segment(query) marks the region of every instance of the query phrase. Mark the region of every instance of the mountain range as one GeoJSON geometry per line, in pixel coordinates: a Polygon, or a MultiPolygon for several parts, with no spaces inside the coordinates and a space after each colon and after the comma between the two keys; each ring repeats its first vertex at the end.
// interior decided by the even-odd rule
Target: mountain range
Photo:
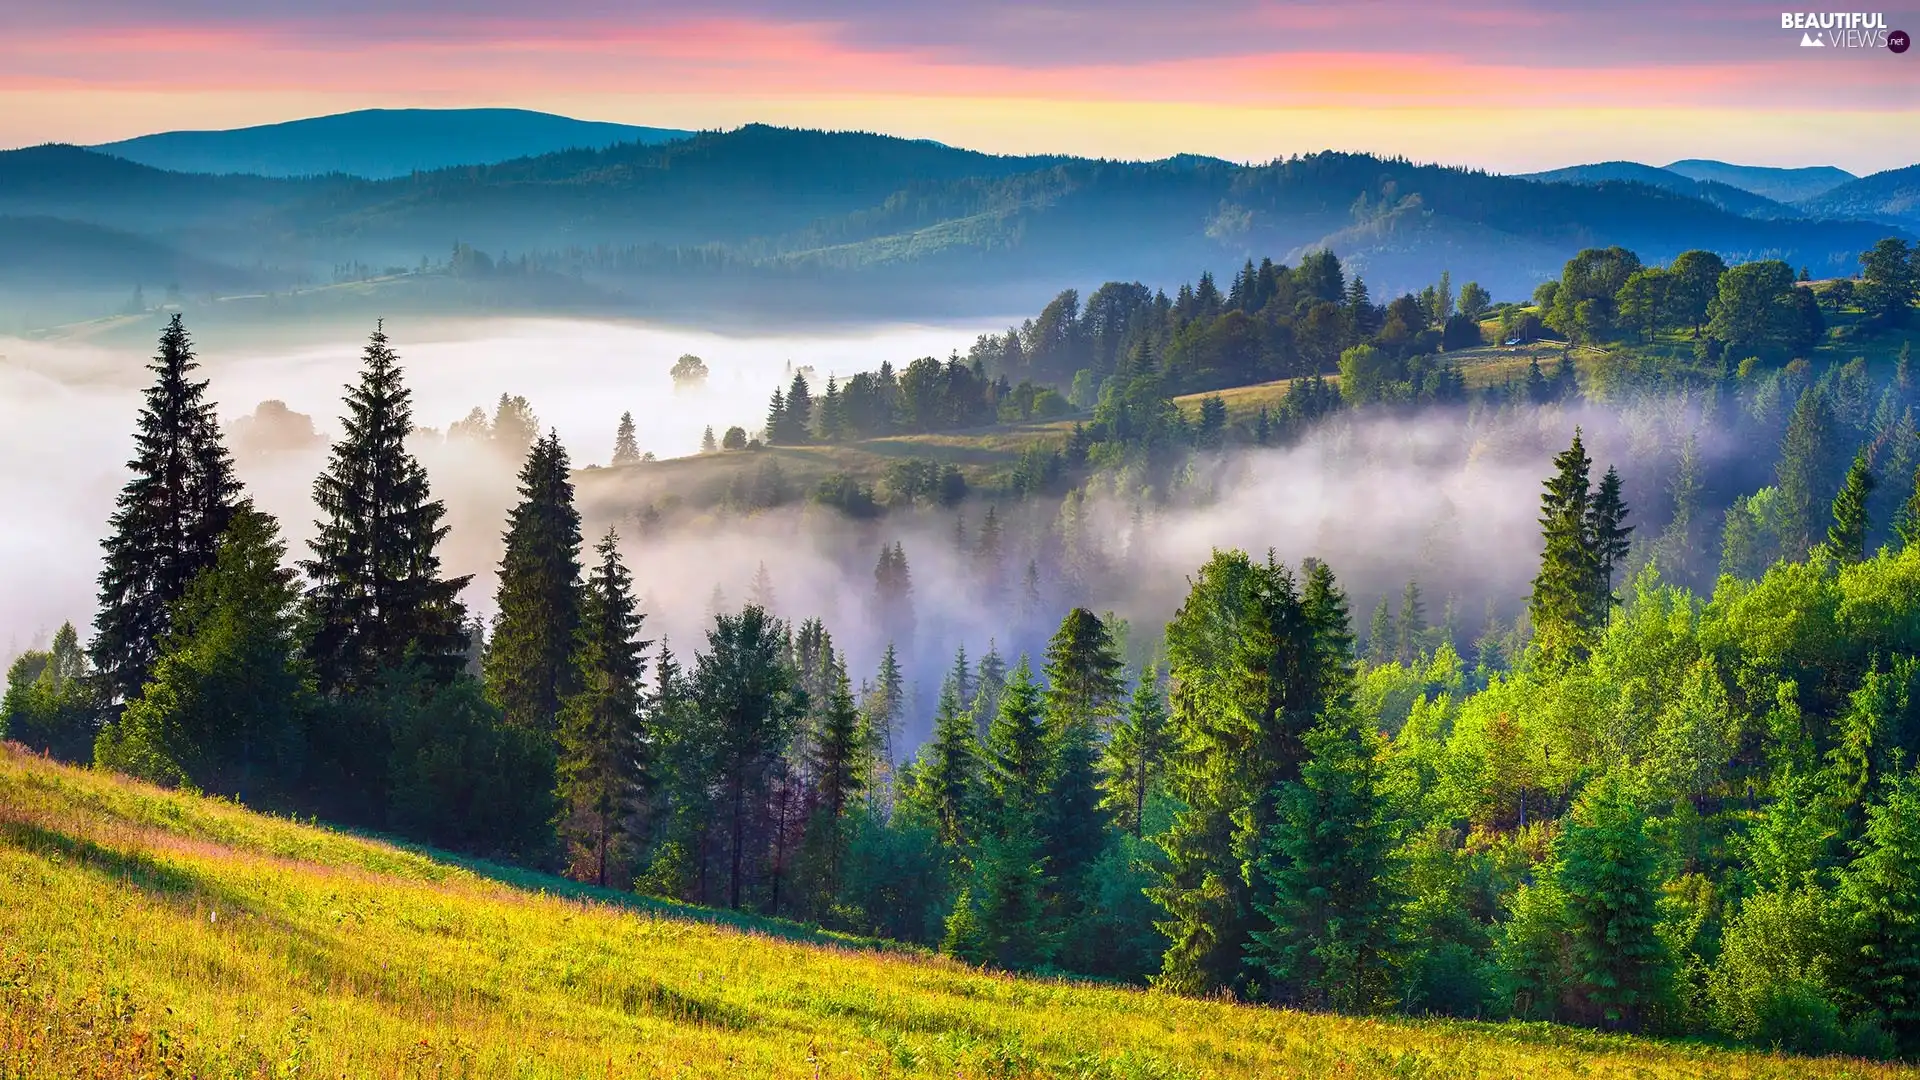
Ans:
{"type": "Polygon", "coordinates": [[[160,169],[184,172],[292,177],[341,173],[369,179],[383,179],[454,166],[488,164],[575,148],[598,149],[622,143],[654,144],[688,136],[688,131],[588,121],[520,109],[373,109],[230,130],[165,132],[99,145],[91,149],[160,169]]]}
{"type": "Polygon", "coordinates": [[[0,236],[21,238],[0,246],[0,308],[47,308],[40,297],[89,276],[102,299],[175,285],[189,297],[236,289],[277,290],[372,278],[370,303],[395,303],[394,280],[408,279],[404,295],[508,307],[532,296],[630,312],[778,312],[915,317],[979,315],[1030,309],[1061,288],[1132,279],[1168,288],[1208,270],[1224,280],[1247,258],[1295,261],[1306,251],[1330,247],[1381,297],[1420,287],[1448,269],[1456,282],[1478,280],[1500,298],[1522,298],[1581,247],[1623,244],[1653,262],[1701,246],[1733,259],[1779,256],[1820,276],[1854,272],[1858,252],[1883,236],[1920,230],[1911,169],[1847,181],[1800,202],[1784,202],[1749,188],[1797,193],[1787,179],[1715,163],[1675,163],[1748,183],[1749,187],[1621,161],[1520,178],[1359,154],[1319,153],[1251,166],[1188,155],[1151,163],[992,154],[887,136],[752,126],[657,141],[633,139],[388,176],[238,174],[232,153],[202,172],[164,169],[96,149],[51,145],[0,153],[0,236]],[[421,266],[452,282],[424,288],[421,266]],[[67,270],[38,281],[34,267],[56,264],[67,270]]]}

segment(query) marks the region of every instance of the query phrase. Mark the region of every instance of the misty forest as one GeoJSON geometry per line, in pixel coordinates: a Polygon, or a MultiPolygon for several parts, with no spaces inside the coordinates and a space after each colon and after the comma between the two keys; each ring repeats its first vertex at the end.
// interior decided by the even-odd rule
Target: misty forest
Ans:
{"type": "MultiPolygon", "coordinates": [[[[850,374],[794,366],[764,387],[765,415],[706,415],[699,453],[655,459],[644,423],[608,401],[601,440],[569,448],[520,393],[439,431],[416,421],[400,323],[372,328],[306,497],[306,519],[281,520],[247,486],[184,317],[141,315],[160,331],[118,501],[102,523],[95,613],[12,662],[0,734],[37,752],[256,807],[623,890],[936,950],[976,966],[1344,1013],[1558,1021],[1593,1028],[1882,1057],[1920,1052],[1920,373],[1912,369],[1920,252],[1898,237],[1867,245],[1849,270],[1614,246],[1583,249],[1529,296],[1451,278],[1382,294],[1326,249],[1162,290],[1123,280],[1059,296],[1030,318],[941,358],[905,356],[850,374]],[[453,446],[512,491],[494,573],[482,582],[442,564],[455,530],[437,466],[453,446]]],[[[671,372],[693,410],[710,364],[687,354],[671,372]]]]}

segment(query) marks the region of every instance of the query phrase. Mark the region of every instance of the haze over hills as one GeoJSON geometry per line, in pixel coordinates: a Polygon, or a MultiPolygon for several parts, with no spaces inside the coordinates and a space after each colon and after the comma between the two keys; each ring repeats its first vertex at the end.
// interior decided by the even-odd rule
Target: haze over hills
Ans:
{"type": "Polygon", "coordinates": [[[1834,188],[1803,204],[1807,212],[1825,215],[1874,218],[1898,223],[1910,229],[1920,227],[1920,165],[1873,174],[1834,188]]]}
{"type": "Polygon", "coordinates": [[[1726,184],[1780,202],[1790,203],[1810,199],[1857,178],[1853,173],[1831,166],[1780,168],[1740,165],[1705,159],[1684,159],[1664,166],[1666,171],[1697,180],[1726,184]]]}
{"type": "Polygon", "coordinates": [[[1802,216],[1799,211],[1774,199],[1724,181],[1695,179],[1673,171],[1630,161],[1610,161],[1521,175],[1523,179],[1550,182],[1593,184],[1611,181],[1640,183],[1705,201],[1731,213],[1752,217],[1780,218],[1802,216]]]}
{"type": "MultiPolygon", "coordinates": [[[[256,289],[390,277],[426,266],[466,283],[486,280],[488,306],[512,305],[516,293],[629,313],[775,311],[902,317],[976,315],[1028,309],[1063,287],[1133,279],[1166,288],[1208,270],[1223,279],[1248,259],[1296,260],[1309,249],[1331,248],[1382,296],[1419,288],[1446,270],[1509,298],[1524,296],[1582,247],[1622,244],[1655,262],[1699,246],[1734,260],[1778,256],[1821,275],[1852,273],[1858,252],[1889,232],[1885,213],[1838,203],[1832,214],[1791,208],[1733,188],[1625,162],[1561,171],[1579,183],[1545,182],[1357,154],[1321,153],[1251,167],[1191,155],[1152,163],[1000,156],[896,137],[750,126],[655,144],[629,142],[372,180],[342,175],[284,178],[168,172],[77,147],[47,146],[0,154],[0,215],[60,219],[139,237],[247,277],[256,289]],[[1877,222],[1814,220],[1874,215],[1877,222]]],[[[100,273],[101,289],[113,297],[172,284],[132,256],[100,273]]],[[[1837,190],[1875,191],[1873,177],[1837,190]]]]}
{"type": "Polygon", "coordinates": [[[215,174],[241,173],[275,177],[312,176],[336,172],[377,180],[459,165],[484,165],[575,148],[601,148],[622,143],[655,144],[689,136],[688,131],[589,121],[521,109],[373,109],[230,130],[165,132],[94,146],[99,151],[164,170],[215,174]]]}

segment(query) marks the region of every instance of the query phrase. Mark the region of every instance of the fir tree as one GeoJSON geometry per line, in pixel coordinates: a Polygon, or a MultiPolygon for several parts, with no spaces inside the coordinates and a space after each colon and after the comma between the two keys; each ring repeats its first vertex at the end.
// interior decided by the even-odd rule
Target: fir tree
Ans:
{"type": "Polygon", "coordinates": [[[977,738],[973,716],[965,706],[951,676],[943,684],[936,709],[933,733],[912,769],[909,794],[913,803],[920,808],[936,829],[940,843],[949,848],[959,848],[967,842],[974,818],[978,782],[977,738]]]}
{"type": "Polygon", "coordinates": [[[899,726],[905,706],[905,676],[894,645],[890,641],[884,650],[872,693],[866,702],[869,727],[876,742],[875,751],[887,769],[891,769],[897,761],[894,736],[899,726]]]}
{"type": "Polygon", "coordinates": [[[1322,694],[1330,702],[1343,702],[1351,693],[1354,681],[1354,640],[1347,598],[1337,582],[1330,566],[1323,561],[1310,558],[1303,563],[1304,586],[1301,594],[1302,611],[1312,635],[1316,655],[1313,667],[1322,679],[1322,694]]]}
{"type": "Polygon", "coordinates": [[[1827,531],[1826,544],[1833,555],[1843,562],[1858,562],[1865,558],[1869,523],[1867,519],[1868,501],[1875,485],[1875,480],[1870,468],[1868,452],[1864,449],[1856,455],[1846,475],[1844,485],[1833,502],[1832,513],[1833,522],[1827,531]]]}
{"type": "Polygon", "coordinates": [[[644,620],[633,595],[632,578],[617,552],[617,535],[611,528],[594,548],[599,560],[584,591],[575,643],[573,684],[578,687],[566,698],[559,717],[557,798],[560,804],[559,836],[567,851],[569,874],[600,886],[623,885],[636,846],[637,819],[645,803],[646,751],[648,743],[644,729],[646,642],[638,638],[644,620]]]}
{"type": "Polygon", "coordinates": [[[771,397],[765,425],[765,437],[769,444],[778,444],[783,441],[782,437],[787,430],[787,409],[784,391],[776,387],[771,397]]]}
{"type": "Polygon", "coordinates": [[[1782,444],[1777,469],[1781,554],[1792,561],[1804,558],[1816,541],[1819,513],[1832,480],[1834,417],[1824,391],[1817,386],[1803,392],[1792,414],[1782,444]]]}
{"type": "Polygon", "coordinates": [[[1611,771],[1600,778],[1579,798],[1555,843],[1554,881],[1567,898],[1575,978],[1607,1026],[1636,1031],[1646,1008],[1656,999],[1666,957],[1658,931],[1659,888],[1656,876],[1661,854],[1647,828],[1646,816],[1626,781],[1611,771]]]}
{"type": "Polygon", "coordinates": [[[1412,665],[1418,662],[1423,651],[1426,628],[1424,607],[1417,581],[1410,580],[1406,585],[1395,624],[1394,639],[1394,659],[1404,665],[1412,665]]]}
{"type": "Polygon", "coordinates": [[[1109,814],[1116,827],[1138,838],[1144,837],[1146,798],[1160,777],[1166,755],[1172,749],[1166,706],[1154,671],[1142,671],[1125,715],[1115,724],[1103,751],[1103,795],[1101,807],[1109,814]]]}
{"type": "Polygon", "coordinates": [[[975,540],[975,560],[982,598],[989,605],[1002,602],[1006,591],[1002,529],[995,506],[990,503],[975,540]]]}
{"type": "Polygon", "coordinates": [[[412,428],[410,393],[402,384],[400,367],[383,331],[376,329],[366,350],[360,383],[347,389],[343,438],[332,446],[328,468],[314,483],[313,498],[322,516],[310,546],[314,557],[301,565],[312,583],[307,593],[308,649],[321,690],[334,695],[372,689],[381,672],[416,660],[443,681],[462,669],[467,641],[464,610],[457,597],[470,578],[442,578],[436,547],[446,534],[444,503],[431,500],[427,474],[404,444],[412,428]]]}
{"type": "Polygon", "coordinates": [[[1008,677],[1000,705],[988,724],[983,782],[993,813],[995,829],[1019,828],[1036,833],[1050,778],[1051,767],[1045,720],[1045,692],[1033,675],[1028,659],[1023,655],[1008,677]]]}
{"type": "Polygon", "coordinates": [[[1630,548],[1628,539],[1634,528],[1623,524],[1630,511],[1623,498],[1621,479],[1616,469],[1610,465],[1594,492],[1587,510],[1587,535],[1595,563],[1595,590],[1590,618],[1595,627],[1604,627],[1618,601],[1613,592],[1615,574],[1624,563],[1630,548]]]}
{"type": "Polygon", "coordinates": [[[297,591],[293,572],[282,566],[285,551],[275,520],[244,502],[234,508],[214,565],[198,575],[174,608],[174,619],[149,682],[119,717],[102,731],[94,753],[102,765],[162,783],[189,784],[200,790],[247,799],[290,791],[302,767],[308,709],[304,673],[297,657],[297,591]]]}
{"type": "Polygon", "coordinates": [[[719,448],[711,424],[704,429],[700,445],[700,452],[704,454],[710,454],[718,452],[719,448]]]}
{"type": "Polygon", "coordinates": [[[875,571],[874,613],[876,622],[886,640],[911,647],[914,628],[911,573],[902,545],[897,541],[889,547],[883,545],[875,571]]]}
{"type": "Polygon", "coordinates": [[[520,475],[520,502],[510,514],[496,596],[498,610],[483,661],[484,678],[490,695],[500,707],[508,723],[531,730],[553,732],[563,700],[578,687],[574,653],[581,620],[581,524],[569,475],[568,458],[555,433],[533,443],[520,475]]]}
{"type": "Polygon", "coordinates": [[[798,445],[810,442],[813,403],[804,374],[796,372],[786,397],[785,406],[781,419],[782,426],[777,437],[770,438],[770,441],[788,445],[798,445]]]}
{"type": "Polygon", "coordinates": [[[747,592],[747,603],[758,606],[772,614],[777,611],[776,595],[771,576],[763,559],[758,564],[755,574],[749,585],[747,592]]]}
{"type": "Polygon", "coordinates": [[[185,594],[191,582],[216,562],[220,538],[234,517],[241,488],[221,439],[214,404],[206,399],[207,382],[191,378],[198,366],[180,316],[175,314],[160,336],[158,352],[147,367],[156,377],[139,415],[135,457],[127,464],[134,475],[119,495],[104,542],[105,564],[98,578],[98,611],[90,651],[95,668],[110,701],[128,701],[138,695],[156,659],[160,643],[172,625],[171,606],[185,594]]]}
{"type": "Polygon", "coordinates": [[[1889,783],[1882,798],[1867,808],[1865,832],[1855,846],[1857,855],[1843,875],[1839,892],[1842,937],[1850,961],[1841,975],[1861,1000],[1877,1004],[1895,1037],[1909,1048],[1920,1041],[1920,926],[1913,914],[1920,909],[1920,773],[1909,770],[1889,783]]]}
{"type": "Polygon", "coordinates": [[[1049,869],[1070,888],[1085,865],[1098,854],[1106,826],[1100,807],[1098,764],[1100,739],[1124,690],[1123,663],[1109,626],[1090,611],[1078,607],[1068,614],[1051,640],[1046,655],[1046,722],[1051,765],[1043,831],[1049,869]]]}
{"type": "Polygon", "coordinates": [[[997,643],[991,638],[988,651],[982,657],[978,664],[975,675],[973,696],[969,704],[974,709],[977,719],[983,726],[982,737],[985,737],[984,725],[990,725],[991,719],[998,714],[1000,701],[1006,682],[1008,670],[1004,661],[997,650],[997,643]]]}
{"type": "Polygon", "coordinates": [[[1534,580],[1529,610],[1537,644],[1550,661],[1583,657],[1592,639],[1592,596],[1597,592],[1598,562],[1589,539],[1588,520],[1591,497],[1589,474],[1591,463],[1585,452],[1578,429],[1570,447],[1554,459],[1555,474],[1544,483],[1540,522],[1545,543],[1540,571],[1534,580]]]}
{"type": "MultiPolygon", "coordinates": [[[[819,810],[837,837],[844,818],[854,799],[866,788],[868,773],[868,735],[855,704],[843,656],[829,656],[829,673],[830,686],[811,747],[809,764],[816,788],[819,810]]],[[[833,847],[832,879],[837,880],[840,843],[833,847]]]]}
{"type": "Polygon", "coordinates": [[[631,410],[622,413],[617,429],[611,464],[617,466],[638,463],[641,459],[636,439],[636,429],[631,410]]]}
{"type": "Polygon", "coordinates": [[[1367,662],[1376,666],[1393,662],[1396,657],[1397,647],[1390,603],[1384,594],[1378,601],[1369,624],[1367,662]]]}
{"type": "Polygon", "coordinates": [[[1218,552],[1201,570],[1166,633],[1170,672],[1170,743],[1163,787],[1180,808],[1170,828],[1155,838],[1167,858],[1149,895],[1168,915],[1158,926],[1170,941],[1156,985],[1190,994],[1233,985],[1246,977],[1243,962],[1251,931],[1262,928],[1245,864],[1271,819],[1273,785],[1296,778],[1305,751],[1301,739],[1324,707],[1332,683],[1345,679],[1323,669],[1324,648],[1308,618],[1290,572],[1270,558],[1262,565],[1237,552],[1218,552]]]}
{"type": "Polygon", "coordinates": [[[786,744],[793,724],[805,711],[804,693],[798,690],[791,667],[785,661],[785,628],[762,609],[750,605],[736,615],[719,615],[707,634],[708,651],[698,656],[693,679],[693,694],[698,711],[705,716],[715,742],[705,750],[712,760],[729,837],[728,905],[737,910],[742,907],[747,869],[746,852],[750,821],[769,786],[775,765],[786,744]]]}
{"type": "Polygon", "coordinates": [[[1308,755],[1298,780],[1282,784],[1274,821],[1265,834],[1255,870],[1273,892],[1271,900],[1256,904],[1271,926],[1251,933],[1250,960],[1278,981],[1276,998],[1347,1012],[1377,1012],[1391,1001],[1392,926],[1396,903],[1391,891],[1391,834],[1376,736],[1344,712],[1315,727],[1303,738],[1308,755]]]}

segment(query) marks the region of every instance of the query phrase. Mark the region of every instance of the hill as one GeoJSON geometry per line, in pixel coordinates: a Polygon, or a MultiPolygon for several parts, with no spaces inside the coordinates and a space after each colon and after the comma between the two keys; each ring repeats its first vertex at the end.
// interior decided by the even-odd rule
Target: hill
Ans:
{"type": "Polygon", "coordinates": [[[1778,201],[1722,181],[1697,179],[1669,170],[1628,161],[1611,161],[1523,175],[1523,178],[1544,182],[1592,184],[1613,181],[1638,183],[1698,199],[1732,213],[1750,217],[1773,218],[1799,217],[1799,211],[1778,201]]]}
{"type": "Polygon", "coordinates": [[[1835,167],[1779,168],[1739,165],[1708,159],[1684,159],[1665,166],[1666,171],[1700,181],[1715,182],[1744,190],[1777,202],[1790,203],[1812,198],[1855,179],[1854,174],[1835,167]]]}
{"type": "Polygon", "coordinates": [[[687,908],[253,814],[228,803],[168,792],[0,747],[0,870],[10,886],[0,913],[0,1074],[23,1078],[145,1075],[989,1077],[1503,1076],[1730,1077],[1771,1080],[1910,1076],[1909,1070],[1844,1059],[1804,1059],[1592,1034],[1558,1027],[1354,1019],[1172,997],[1136,990],[991,975],[961,965],[778,923],[687,908]]]}
{"type": "Polygon", "coordinates": [[[498,282],[495,294],[542,275],[580,282],[615,311],[707,315],[750,311],[912,317],[994,314],[1035,307],[1064,286],[1132,279],[1168,287],[1208,269],[1223,280],[1246,259],[1296,260],[1312,249],[1332,249],[1382,297],[1420,289],[1446,269],[1505,298],[1524,296],[1582,247],[1621,244],[1656,262],[1697,246],[1729,258],[1782,257],[1824,276],[1852,271],[1854,256],[1889,231],[1883,222],[1805,220],[1747,193],[1675,177],[1667,189],[1605,177],[1596,183],[1548,183],[1358,154],[1322,153],[1251,167],[1193,157],[1147,162],[999,156],[888,136],[751,126],[654,145],[627,143],[370,181],[341,175],[297,179],[202,175],[158,170],[76,147],[48,146],[0,154],[0,215],[64,218],[148,237],[207,260],[275,272],[301,284],[327,284],[343,265],[381,269],[429,266],[498,282]]]}
{"type": "Polygon", "coordinates": [[[1878,219],[1911,228],[1920,226],[1920,164],[1873,174],[1834,188],[1801,204],[1808,213],[1878,219]]]}
{"type": "Polygon", "coordinates": [[[484,165],[575,148],[602,148],[622,143],[655,144],[689,136],[688,131],[588,121],[520,109],[372,109],[231,130],[164,132],[98,145],[92,149],[156,168],[180,172],[291,177],[340,173],[376,180],[460,165],[484,165]]]}

